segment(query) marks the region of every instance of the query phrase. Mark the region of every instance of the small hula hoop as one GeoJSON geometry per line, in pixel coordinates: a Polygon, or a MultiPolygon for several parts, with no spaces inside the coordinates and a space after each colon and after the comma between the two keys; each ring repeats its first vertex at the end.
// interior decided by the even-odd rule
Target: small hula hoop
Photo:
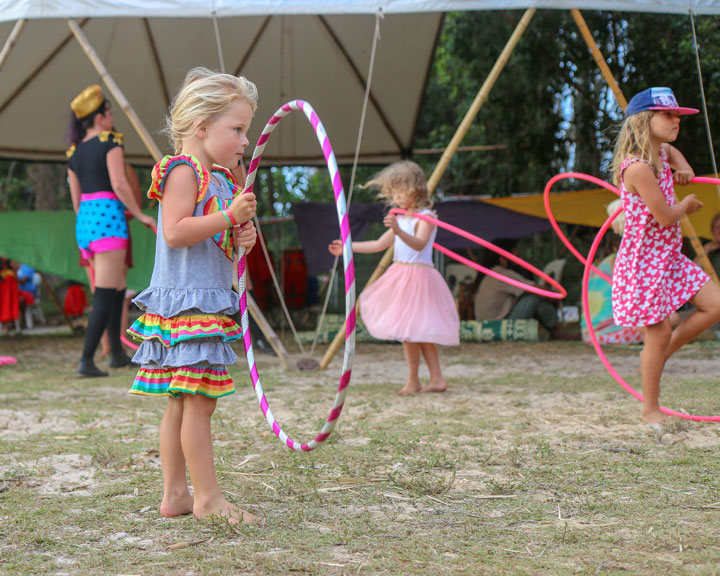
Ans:
{"type": "MultiPolygon", "coordinates": [[[[592,270],[611,283],[611,279],[591,265],[595,258],[599,246],[612,222],[622,211],[621,207],[608,218],[600,229],[591,246],[587,259],[583,258],[562,233],[553,218],[549,206],[549,190],[555,182],[567,178],[576,178],[598,184],[611,191],[619,193],[618,189],[609,184],[592,176],[580,173],[565,173],[553,177],[545,187],[545,206],[554,228],[564,243],[571,251],[584,265],[584,270],[582,282],[582,302],[585,321],[589,336],[595,350],[604,366],[612,377],[629,393],[641,402],[644,400],[643,395],[636,390],[625,381],[614,368],[608,359],[597,339],[589,311],[589,285],[590,271],[592,270]]],[[[720,422],[720,416],[701,416],[673,410],[660,405],[660,411],[667,415],[694,421],[720,422]]],[[[704,177],[692,178],[692,183],[699,183],[720,184],[720,179],[704,177]]]]}
{"type": "Polygon", "coordinates": [[[350,379],[355,346],[355,327],[356,323],[355,300],[355,278],[350,229],[344,192],[335,157],[328,137],[318,116],[308,103],[301,100],[295,100],[285,104],[276,111],[268,122],[259,138],[250,163],[244,192],[252,192],[258,167],[269,136],[275,129],[280,120],[294,110],[302,111],[310,122],[321,146],[332,181],[343,247],[343,259],[345,278],[345,297],[346,317],[345,348],[342,371],[334,403],[323,427],[318,435],[312,440],[306,443],[298,443],[286,434],[272,413],[262,387],[255,362],[249,328],[249,320],[246,291],[246,280],[247,270],[244,249],[239,249],[238,276],[238,285],[240,296],[241,325],[248,367],[254,389],[262,411],[270,427],[281,442],[292,450],[310,451],[316,448],[330,436],[342,411],[350,379]]]}
{"type": "Polygon", "coordinates": [[[486,274],[501,281],[545,297],[556,299],[562,299],[567,296],[567,292],[555,279],[513,254],[481,238],[459,228],[423,214],[415,213],[404,209],[392,208],[389,213],[411,215],[435,225],[474,242],[497,253],[518,264],[539,277],[558,290],[557,292],[547,290],[518,281],[493,271],[474,262],[434,242],[433,247],[440,252],[478,271],[486,274]]]}

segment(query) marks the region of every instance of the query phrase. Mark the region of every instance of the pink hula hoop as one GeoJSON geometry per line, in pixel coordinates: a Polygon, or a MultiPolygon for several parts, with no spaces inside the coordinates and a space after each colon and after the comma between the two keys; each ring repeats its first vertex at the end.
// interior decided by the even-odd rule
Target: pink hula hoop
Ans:
{"type": "MultiPolygon", "coordinates": [[[[550,179],[545,187],[543,195],[545,209],[549,220],[554,230],[560,239],[570,252],[585,266],[586,260],[569,241],[560,228],[552,212],[550,205],[550,191],[556,182],[561,180],[574,178],[576,179],[588,181],[619,195],[620,191],[614,186],[602,180],[587,174],[572,172],[558,174],[550,179]]],[[[592,266],[592,270],[599,276],[609,283],[612,283],[611,278],[598,269],[592,266]]]]}
{"type": "MultiPolygon", "coordinates": [[[[589,312],[589,301],[588,290],[590,273],[591,269],[610,282],[611,280],[591,265],[595,257],[598,248],[613,220],[623,211],[621,207],[608,218],[600,229],[591,246],[587,259],[583,258],[579,254],[564,236],[552,217],[553,226],[562,240],[584,265],[584,270],[582,282],[582,301],[584,317],[590,339],[597,354],[604,366],[612,377],[629,393],[641,402],[643,401],[643,396],[625,381],[614,368],[603,351],[597,339],[589,312]]],[[[545,189],[545,205],[549,216],[551,216],[548,193],[551,186],[559,180],[566,178],[576,178],[599,184],[603,187],[614,192],[618,193],[616,188],[594,177],[579,173],[568,173],[558,175],[549,181],[545,189]]],[[[720,416],[704,416],[685,413],[660,406],[661,412],[667,415],[694,421],[701,421],[720,422],[720,416]]],[[[704,177],[693,178],[692,183],[699,183],[720,184],[720,179],[704,177]]]]}
{"type": "Polygon", "coordinates": [[[481,238],[459,228],[426,215],[411,212],[403,209],[394,208],[389,211],[393,214],[400,214],[411,215],[435,225],[474,242],[497,253],[518,264],[539,277],[558,290],[558,292],[554,292],[526,284],[493,271],[474,262],[434,242],[433,247],[440,252],[478,271],[486,274],[501,281],[545,297],[556,299],[562,299],[567,296],[567,292],[556,280],[527,262],[505,250],[481,238]]]}

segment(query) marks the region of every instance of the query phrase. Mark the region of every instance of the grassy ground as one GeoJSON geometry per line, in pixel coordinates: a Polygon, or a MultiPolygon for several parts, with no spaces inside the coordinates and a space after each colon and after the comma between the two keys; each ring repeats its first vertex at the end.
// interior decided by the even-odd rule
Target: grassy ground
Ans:
{"type": "MultiPolygon", "coordinates": [[[[360,345],[345,410],[335,433],[324,447],[310,454],[293,454],[280,444],[264,422],[241,363],[232,369],[239,393],[220,401],[214,422],[215,451],[221,484],[229,498],[262,517],[265,524],[232,528],[222,522],[201,522],[189,517],[165,519],[157,513],[162,486],[156,432],[165,401],[127,395],[133,371],[116,371],[107,379],[83,381],[72,378],[81,340],[68,337],[0,339],[2,353],[17,356],[19,365],[0,369],[0,574],[248,574],[399,575],[500,574],[720,574],[720,427],[673,419],[659,438],[639,422],[639,404],[611,381],[592,351],[581,343],[467,344],[441,354],[451,389],[444,395],[401,398],[392,393],[402,385],[405,368],[398,345],[360,345]]],[[[339,359],[328,373],[284,373],[271,356],[257,357],[263,385],[276,416],[291,435],[307,441],[320,429],[337,387],[339,359]]],[[[720,347],[713,343],[684,349],[667,369],[663,399],[671,407],[720,414],[716,360],[720,347]]],[[[638,351],[616,351],[609,356],[633,385],[638,385],[638,351]]]]}

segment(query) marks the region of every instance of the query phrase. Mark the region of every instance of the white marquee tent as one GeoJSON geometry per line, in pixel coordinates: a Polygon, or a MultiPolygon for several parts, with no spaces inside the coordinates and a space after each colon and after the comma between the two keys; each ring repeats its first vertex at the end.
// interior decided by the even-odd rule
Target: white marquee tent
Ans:
{"type": "MultiPolygon", "coordinates": [[[[360,161],[389,162],[410,151],[428,74],[444,11],[515,9],[530,7],[564,9],[568,8],[709,14],[720,14],[720,0],[556,0],[340,1],[271,0],[248,2],[228,0],[186,2],[177,0],[0,0],[0,100],[0,157],[63,160],[65,146],[63,135],[69,116],[68,103],[84,86],[101,81],[98,73],[68,25],[74,22],[131,106],[161,153],[169,152],[166,138],[159,134],[170,99],[190,67],[201,64],[218,70],[222,58],[226,71],[245,75],[258,85],[261,99],[254,127],[256,135],[272,112],[285,101],[296,98],[306,99],[315,107],[327,128],[339,161],[347,163],[353,160],[378,9],[383,11],[360,161]]],[[[302,117],[290,117],[271,139],[263,159],[269,163],[314,163],[322,160],[313,135],[302,117]]],[[[116,111],[117,128],[126,134],[126,154],[132,162],[152,163],[151,153],[127,118],[116,111]]]]}

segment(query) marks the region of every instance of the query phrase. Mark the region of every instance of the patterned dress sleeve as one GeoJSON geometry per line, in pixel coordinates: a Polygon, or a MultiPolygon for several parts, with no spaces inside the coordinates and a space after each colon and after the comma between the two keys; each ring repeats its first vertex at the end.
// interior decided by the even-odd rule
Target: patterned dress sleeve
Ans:
{"type": "Polygon", "coordinates": [[[628,157],[623,160],[620,167],[620,174],[621,178],[627,168],[631,165],[637,162],[641,162],[649,165],[650,163],[648,159],[637,157],[628,157]]]}
{"type": "Polygon", "coordinates": [[[170,156],[168,155],[155,165],[152,171],[152,183],[147,194],[148,198],[157,200],[161,203],[164,192],[164,187],[166,179],[170,171],[175,167],[181,164],[186,164],[192,167],[195,171],[197,179],[198,189],[197,203],[201,202],[204,198],[207,192],[209,185],[209,172],[193,155],[184,155],[170,156]]]}

